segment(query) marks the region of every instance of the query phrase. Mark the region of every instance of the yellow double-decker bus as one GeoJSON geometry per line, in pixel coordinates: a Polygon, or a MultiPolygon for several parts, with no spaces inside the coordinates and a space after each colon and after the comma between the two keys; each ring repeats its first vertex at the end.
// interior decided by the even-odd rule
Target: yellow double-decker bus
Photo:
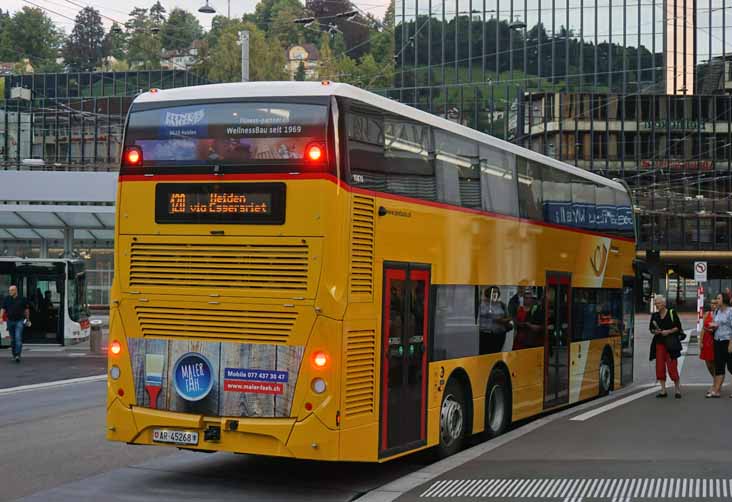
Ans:
{"type": "Polygon", "coordinates": [[[322,460],[383,461],[433,446],[441,456],[458,451],[467,436],[482,432],[495,437],[515,421],[606,393],[632,379],[634,225],[631,199],[623,185],[357,88],[336,82],[226,84],[146,92],[135,99],[128,116],[117,198],[115,277],[111,303],[107,439],[137,444],[167,444],[196,450],[237,452],[322,460]]]}

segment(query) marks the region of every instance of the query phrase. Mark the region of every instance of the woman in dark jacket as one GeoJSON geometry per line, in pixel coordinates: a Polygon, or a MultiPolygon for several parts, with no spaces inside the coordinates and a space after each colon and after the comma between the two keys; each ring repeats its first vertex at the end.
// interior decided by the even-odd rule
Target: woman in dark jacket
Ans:
{"type": "Polygon", "coordinates": [[[677,399],[681,398],[680,377],[678,371],[677,360],[681,353],[681,346],[678,336],[683,330],[677,313],[670,309],[667,309],[665,297],[656,294],[654,301],[657,311],[652,315],[649,328],[653,336],[650,351],[650,360],[656,360],[656,375],[661,391],[655,395],[658,399],[667,397],[666,386],[666,370],[675,385],[675,395],[677,399]]]}

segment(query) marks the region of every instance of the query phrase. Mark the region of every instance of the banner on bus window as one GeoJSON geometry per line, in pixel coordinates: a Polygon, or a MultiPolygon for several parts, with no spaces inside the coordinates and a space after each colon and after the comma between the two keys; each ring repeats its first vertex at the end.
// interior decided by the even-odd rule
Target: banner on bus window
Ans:
{"type": "Polygon", "coordinates": [[[545,221],[575,228],[599,231],[633,231],[632,209],[628,206],[599,205],[584,203],[547,201],[543,203],[545,221]]]}
{"type": "Polygon", "coordinates": [[[130,350],[137,404],[148,408],[216,416],[249,417],[289,417],[304,347],[254,344],[244,344],[229,342],[207,342],[187,340],[164,340],[128,338],[128,345],[130,350]]]}

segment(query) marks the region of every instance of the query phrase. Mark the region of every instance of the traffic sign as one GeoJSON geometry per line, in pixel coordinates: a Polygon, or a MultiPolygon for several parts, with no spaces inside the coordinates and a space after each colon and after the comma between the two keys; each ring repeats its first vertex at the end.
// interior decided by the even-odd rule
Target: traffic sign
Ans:
{"type": "Polygon", "coordinates": [[[698,282],[707,282],[707,262],[703,261],[695,261],[694,264],[694,280],[698,282]]]}

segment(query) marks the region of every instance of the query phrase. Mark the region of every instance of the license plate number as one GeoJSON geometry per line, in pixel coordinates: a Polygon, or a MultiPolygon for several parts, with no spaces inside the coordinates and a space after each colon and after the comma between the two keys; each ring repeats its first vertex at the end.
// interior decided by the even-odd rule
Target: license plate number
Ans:
{"type": "Polygon", "coordinates": [[[155,442],[179,444],[190,445],[197,445],[199,436],[198,432],[193,432],[176,430],[160,429],[153,429],[153,441],[155,442]]]}

